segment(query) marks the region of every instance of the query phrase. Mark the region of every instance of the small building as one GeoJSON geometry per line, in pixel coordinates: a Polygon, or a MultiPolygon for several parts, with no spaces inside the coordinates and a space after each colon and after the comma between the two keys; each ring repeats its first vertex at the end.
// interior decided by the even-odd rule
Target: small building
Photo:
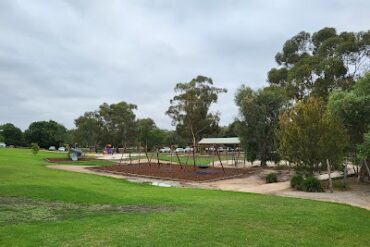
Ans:
{"type": "Polygon", "coordinates": [[[212,145],[216,146],[229,145],[233,145],[238,146],[240,145],[240,141],[239,137],[228,137],[226,138],[205,138],[201,139],[198,143],[200,145],[208,145],[208,146],[212,145]]]}

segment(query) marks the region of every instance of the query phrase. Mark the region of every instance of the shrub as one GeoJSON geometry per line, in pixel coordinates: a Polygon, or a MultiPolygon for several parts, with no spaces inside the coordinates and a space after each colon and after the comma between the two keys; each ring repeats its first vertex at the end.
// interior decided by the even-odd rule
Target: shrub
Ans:
{"type": "Polygon", "coordinates": [[[323,192],[323,189],[320,182],[316,177],[310,176],[305,179],[303,183],[304,190],[307,192],[323,192]]]}
{"type": "Polygon", "coordinates": [[[273,172],[269,173],[266,177],[266,182],[269,183],[273,183],[277,182],[277,174],[273,172]]]}
{"type": "Polygon", "coordinates": [[[277,165],[273,167],[273,169],[278,171],[283,170],[290,170],[291,168],[289,166],[285,165],[277,165]]]}
{"type": "Polygon", "coordinates": [[[333,188],[335,188],[342,191],[347,190],[349,189],[347,184],[342,181],[344,180],[333,180],[333,188]]]}
{"type": "Polygon", "coordinates": [[[31,143],[31,148],[32,152],[34,155],[38,154],[39,150],[40,149],[38,144],[36,143],[31,143]]]}
{"type": "Polygon", "coordinates": [[[303,188],[304,178],[300,175],[296,175],[292,177],[290,183],[291,187],[297,190],[303,190],[303,188]]]}

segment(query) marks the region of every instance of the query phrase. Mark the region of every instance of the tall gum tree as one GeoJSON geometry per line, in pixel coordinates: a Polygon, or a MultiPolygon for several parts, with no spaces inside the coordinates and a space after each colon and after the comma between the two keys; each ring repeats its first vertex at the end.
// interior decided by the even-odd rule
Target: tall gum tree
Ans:
{"type": "Polygon", "coordinates": [[[337,33],[335,28],[326,27],[312,34],[303,31],[286,41],[281,52],[276,53],[275,59],[279,67],[271,69],[268,73],[268,80],[271,85],[276,85],[285,89],[291,98],[298,100],[306,98],[311,96],[320,97],[326,101],[331,91],[338,89],[347,89],[351,87],[356,79],[363,74],[369,68],[370,60],[370,31],[360,32],[347,32],[337,33]]]}
{"type": "Polygon", "coordinates": [[[248,160],[252,162],[258,158],[261,162],[261,166],[265,166],[267,161],[278,161],[279,157],[277,155],[277,145],[276,132],[278,125],[278,119],[279,113],[288,105],[288,100],[284,92],[281,88],[273,87],[267,87],[254,92],[250,87],[242,86],[237,92],[235,98],[235,102],[239,109],[238,134],[241,140],[243,146],[246,150],[248,160]]]}
{"type": "Polygon", "coordinates": [[[219,113],[210,113],[209,109],[212,104],[217,102],[219,93],[225,93],[228,91],[223,88],[218,88],[213,86],[213,82],[211,78],[200,75],[186,83],[178,83],[175,87],[175,93],[179,93],[170,100],[170,106],[166,112],[166,114],[172,118],[172,123],[180,133],[183,133],[184,137],[191,138],[194,148],[196,148],[199,140],[203,135],[211,133],[218,125],[219,117],[219,113]]]}
{"type": "Polygon", "coordinates": [[[370,126],[370,73],[368,73],[357,80],[351,90],[343,91],[335,91],[329,96],[328,107],[329,111],[341,120],[349,135],[348,155],[353,164],[357,165],[355,170],[357,175],[362,174],[361,168],[363,163],[358,158],[358,151],[357,146],[363,142],[364,138],[364,133],[368,130],[368,126],[370,126]]]}

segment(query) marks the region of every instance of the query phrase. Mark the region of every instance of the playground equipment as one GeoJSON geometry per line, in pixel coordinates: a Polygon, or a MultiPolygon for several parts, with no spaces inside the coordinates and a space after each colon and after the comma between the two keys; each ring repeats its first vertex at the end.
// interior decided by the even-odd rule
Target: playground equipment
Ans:
{"type": "Polygon", "coordinates": [[[78,161],[78,158],[83,155],[83,152],[80,150],[76,148],[71,148],[69,154],[70,159],[73,161],[78,161]]]}
{"type": "MultiPolygon", "coordinates": [[[[164,157],[161,157],[161,153],[165,153],[160,147],[154,146],[150,148],[146,141],[144,146],[140,143],[135,143],[129,148],[124,144],[121,157],[119,164],[124,163],[128,165],[132,165],[143,166],[147,165],[151,168],[157,164],[158,169],[163,165],[172,165],[174,160],[178,164],[180,169],[184,171],[189,169],[188,165],[193,165],[194,172],[198,172],[207,173],[206,168],[214,168],[216,160],[222,169],[223,173],[226,174],[226,166],[230,164],[238,168],[238,164],[242,163],[239,145],[240,145],[240,140],[236,137],[232,137],[230,138],[203,138],[196,147],[188,148],[189,152],[176,152],[176,146],[171,144],[167,149],[169,149],[168,155],[164,154],[164,157]],[[133,156],[138,156],[138,160],[133,161],[133,156]],[[125,160],[123,159],[124,155],[127,156],[125,160]],[[142,153],[145,158],[141,157],[142,153]]],[[[164,166],[164,169],[172,169],[172,166],[164,166]]],[[[244,156],[244,169],[245,167],[245,154],[244,156]]]]}

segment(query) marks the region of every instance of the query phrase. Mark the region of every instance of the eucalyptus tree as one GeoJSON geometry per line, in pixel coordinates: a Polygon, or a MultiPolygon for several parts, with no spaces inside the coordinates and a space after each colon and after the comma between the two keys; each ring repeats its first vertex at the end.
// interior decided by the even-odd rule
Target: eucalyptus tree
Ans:
{"type": "Polygon", "coordinates": [[[98,110],[91,112],[87,112],[82,116],[78,117],[75,121],[76,128],[74,131],[74,139],[78,141],[80,144],[87,145],[101,145],[112,144],[116,146],[128,144],[132,144],[136,139],[137,130],[136,127],[136,116],[133,111],[137,109],[136,105],[122,101],[122,102],[110,104],[104,103],[100,105],[98,110]]]}
{"type": "Polygon", "coordinates": [[[255,91],[248,87],[242,86],[237,92],[235,98],[236,105],[239,107],[239,112],[240,118],[237,125],[240,139],[247,155],[247,159],[252,162],[258,158],[261,162],[261,166],[265,166],[268,160],[278,161],[279,157],[277,155],[277,145],[276,132],[278,125],[279,113],[287,106],[288,100],[283,90],[276,87],[268,87],[255,91]]]}
{"type": "Polygon", "coordinates": [[[111,104],[104,103],[99,106],[99,114],[102,120],[103,124],[103,132],[108,139],[107,141],[115,145],[124,145],[127,143],[132,143],[135,141],[136,131],[136,116],[134,112],[137,108],[136,104],[132,104],[122,101],[122,102],[111,104]]]}
{"type": "Polygon", "coordinates": [[[91,112],[87,112],[83,115],[74,120],[76,128],[73,132],[73,140],[83,146],[95,146],[103,144],[103,122],[99,114],[100,113],[96,111],[91,112]]]}
{"type": "Polygon", "coordinates": [[[268,80],[271,85],[277,85],[285,89],[291,98],[296,99],[302,99],[311,96],[321,97],[326,100],[330,92],[336,89],[349,89],[353,84],[355,79],[362,75],[369,68],[370,52],[370,31],[360,32],[343,32],[338,34],[336,29],[327,27],[312,34],[303,31],[286,41],[281,52],[276,53],[275,59],[279,67],[271,69],[268,73],[268,80]]]}
{"type": "Polygon", "coordinates": [[[370,170],[369,166],[370,162],[370,127],[369,125],[369,130],[364,135],[363,141],[361,144],[357,145],[357,153],[358,159],[362,162],[361,167],[366,169],[360,169],[360,172],[358,178],[359,181],[363,181],[365,176],[366,171],[367,173],[369,181],[370,179],[370,170]]]}
{"type": "Polygon", "coordinates": [[[353,164],[357,165],[355,172],[364,174],[359,170],[363,163],[358,158],[358,151],[357,146],[363,142],[364,138],[364,133],[367,131],[370,124],[370,73],[367,73],[356,81],[355,85],[350,90],[344,91],[335,91],[330,95],[328,103],[328,109],[343,122],[349,136],[349,144],[347,149],[349,157],[353,164]]]}
{"type": "Polygon", "coordinates": [[[176,84],[175,89],[176,94],[170,101],[170,106],[166,112],[166,114],[172,118],[172,124],[176,126],[176,129],[183,137],[191,139],[194,147],[196,147],[199,140],[202,136],[215,132],[218,126],[219,118],[219,113],[212,113],[208,110],[212,104],[217,102],[219,94],[227,92],[227,89],[214,87],[212,79],[204,76],[198,76],[189,82],[176,84]]]}

